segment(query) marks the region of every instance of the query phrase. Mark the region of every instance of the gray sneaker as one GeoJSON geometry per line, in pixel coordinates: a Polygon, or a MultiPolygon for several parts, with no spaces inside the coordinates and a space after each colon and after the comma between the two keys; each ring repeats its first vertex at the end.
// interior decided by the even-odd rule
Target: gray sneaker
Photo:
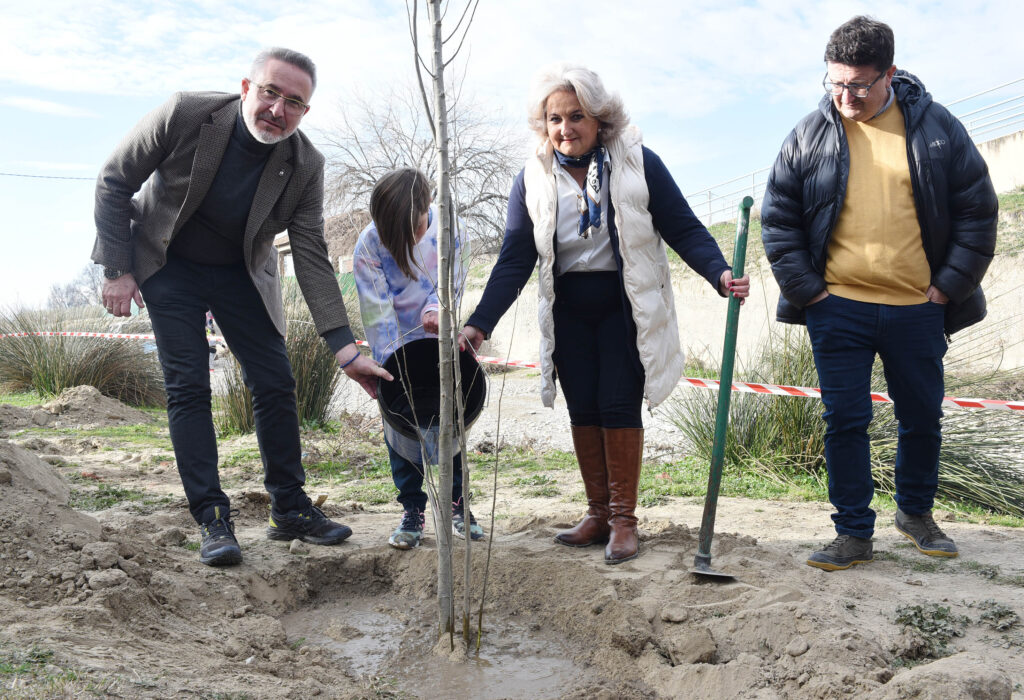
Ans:
{"type": "Polygon", "coordinates": [[[388,544],[398,549],[407,550],[418,547],[422,539],[425,517],[424,512],[416,509],[404,510],[403,518],[398,528],[389,536],[388,544]]]}
{"type": "Polygon", "coordinates": [[[931,511],[918,515],[907,514],[898,509],[895,516],[895,529],[913,541],[918,550],[927,555],[941,557],[958,557],[958,550],[953,540],[944,533],[934,521],[931,511]]]}
{"type": "Polygon", "coordinates": [[[872,540],[849,535],[838,535],[832,542],[823,549],[812,554],[807,561],[808,565],[828,571],[843,570],[848,569],[856,564],[865,563],[873,560],[873,545],[872,540]]]}
{"type": "MultiPolygon", "coordinates": [[[[453,534],[460,539],[465,539],[466,535],[465,509],[461,499],[457,502],[453,503],[452,515],[453,534]]],[[[471,539],[474,541],[483,539],[486,535],[470,510],[469,515],[469,530],[471,539]]]]}

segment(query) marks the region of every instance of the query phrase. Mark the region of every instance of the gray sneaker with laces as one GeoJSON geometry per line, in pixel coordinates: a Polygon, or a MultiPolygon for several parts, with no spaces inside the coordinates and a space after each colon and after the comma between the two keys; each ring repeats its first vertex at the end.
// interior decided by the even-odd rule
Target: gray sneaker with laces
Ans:
{"type": "MultiPolygon", "coordinates": [[[[459,502],[453,502],[452,517],[453,532],[455,536],[461,539],[465,539],[466,535],[466,526],[465,509],[460,498],[459,502]]],[[[477,522],[471,511],[469,511],[469,528],[470,536],[473,541],[480,540],[485,537],[485,532],[477,522]]]]}
{"type": "Polygon", "coordinates": [[[808,565],[828,571],[845,570],[857,564],[873,561],[873,545],[872,540],[844,534],[838,536],[822,550],[813,553],[807,560],[808,565]]]}
{"type": "Polygon", "coordinates": [[[912,541],[918,550],[927,555],[941,557],[958,557],[958,550],[953,540],[944,533],[934,521],[931,511],[918,515],[907,514],[898,509],[895,516],[895,529],[912,541]]]}
{"type": "Polygon", "coordinates": [[[401,524],[391,534],[388,541],[389,545],[401,550],[407,550],[418,547],[421,543],[425,518],[424,512],[416,509],[405,510],[401,524]]]}

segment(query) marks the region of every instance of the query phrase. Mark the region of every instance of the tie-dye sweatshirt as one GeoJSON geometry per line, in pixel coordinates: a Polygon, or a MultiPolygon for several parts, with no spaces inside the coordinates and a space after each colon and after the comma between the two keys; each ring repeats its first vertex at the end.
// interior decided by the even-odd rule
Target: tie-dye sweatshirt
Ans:
{"type": "MultiPolygon", "coordinates": [[[[375,224],[371,222],[361,233],[356,244],[353,260],[353,272],[358,294],[363,328],[375,360],[382,363],[400,346],[417,339],[437,336],[423,331],[422,316],[430,311],[438,311],[437,281],[439,260],[437,214],[436,208],[431,204],[428,216],[428,230],[414,249],[411,267],[418,278],[414,279],[405,276],[390,253],[380,240],[375,224]]],[[[456,309],[463,290],[468,258],[468,247],[459,230],[455,237],[455,248],[452,253],[455,263],[453,274],[456,309]]]]}

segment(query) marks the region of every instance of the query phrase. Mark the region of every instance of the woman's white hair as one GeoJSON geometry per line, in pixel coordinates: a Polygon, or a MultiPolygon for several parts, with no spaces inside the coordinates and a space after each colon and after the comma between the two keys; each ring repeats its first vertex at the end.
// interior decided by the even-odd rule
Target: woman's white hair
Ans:
{"type": "Polygon", "coordinates": [[[549,96],[558,91],[571,91],[575,94],[585,113],[600,121],[600,134],[602,141],[614,139],[630,123],[620,95],[607,91],[598,75],[584,66],[567,62],[558,62],[544,67],[536,73],[531,83],[528,106],[528,121],[530,128],[543,138],[547,138],[546,103],[549,96]]]}

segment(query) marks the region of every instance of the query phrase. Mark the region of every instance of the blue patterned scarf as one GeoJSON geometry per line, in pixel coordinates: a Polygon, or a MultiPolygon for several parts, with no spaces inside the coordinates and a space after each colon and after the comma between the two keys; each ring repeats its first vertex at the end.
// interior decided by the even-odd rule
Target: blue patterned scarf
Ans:
{"type": "Polygon", "coordinates": [[[588,238],[601,227],[601,185],[605,155],[605,146],[599,146],[578,158],[567,156],[556,150],[554,154],[562,167],[587,167],[584,197],[579,199],[579,208],[580,218],[578,226],[578,235],[584,239],[588,238]]]}

